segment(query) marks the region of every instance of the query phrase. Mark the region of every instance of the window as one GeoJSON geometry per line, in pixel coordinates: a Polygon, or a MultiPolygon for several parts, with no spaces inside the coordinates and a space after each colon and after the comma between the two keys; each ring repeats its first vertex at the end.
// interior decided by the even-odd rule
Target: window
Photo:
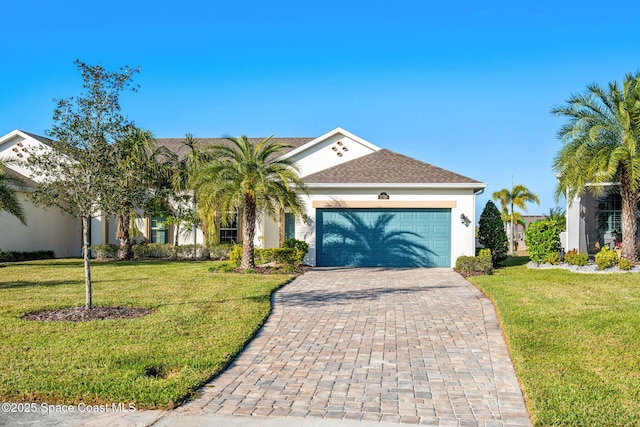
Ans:
{"type": "Polygon", "coordinates": [[[169,243],[169,238],[168,240],[169,235],[167,226],[166,217],[162,216],[156,216],[151,218],[151,227],[150,243],[169,243]]]}
{"type": "Polygon", "coordinates": [[[598,227],[600,232],[604,232],[621,231],[622,228],[621,223],[621,198],[619,194],[614,193],[610,193],[601,198],[598,204],[598,227]]]}
{"type": "Polygon", "coordinates": [[[284,222],[284,239],[294,239],[295,237],[295,218],[294,214],[290,213],[285,213],[284,222]]]}
{"type": "Polygon", "coordinates": [[[237,243],[238,239],[238,212],[236,211],[231,219],[228,223],[220,223],[219,242],[222,243],[237,243]]]}

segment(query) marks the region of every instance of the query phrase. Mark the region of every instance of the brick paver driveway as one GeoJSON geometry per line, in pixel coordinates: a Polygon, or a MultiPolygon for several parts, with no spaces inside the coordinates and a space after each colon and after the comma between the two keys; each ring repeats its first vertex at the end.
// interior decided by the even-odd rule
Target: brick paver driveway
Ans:
{"type": "Polygon", "coordinates": [[[275,294],[273,313],[261,331],[230,368],[204,388],[201,396],[178,410],[186,414],[209,413],[224,415],[279,417],[317,417],[331,419],[396,422],[433,425],[531,425],[493,307],[489,300],[459,275],[447,269],[370,269],[315,269],[298,278],[275,294]]]}

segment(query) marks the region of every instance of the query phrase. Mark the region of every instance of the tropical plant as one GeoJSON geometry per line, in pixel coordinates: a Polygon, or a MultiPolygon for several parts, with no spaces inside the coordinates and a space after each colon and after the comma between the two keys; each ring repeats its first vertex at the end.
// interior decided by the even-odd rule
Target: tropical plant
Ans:
{"type": "Polygon", "coordinates": [[[609,267],[615,266],[619,262],[619,258],[615,250],[610,249],[608,246],[604,246],[595,256],[595,262],[599,269],[603,270],[609,267]]]}
{"type": "Polygon", "coordinates": [[[191,180],[198,202],[209,217],[219,216],[223,224],[230,222],[237,212],[242,212],[242,237],[243,247],[241,268],[246,269],[255,267],[254,256],[254,244],[256,220],[262,215],[277,216],[283,209],[290,209],[295,216],[304,217],[304,203],[300,194],[308,194],[308,190],[298,174],[298,169],[291,159],[284,159],[278,155],[291,146],[275,141],[270,136],[255,143],[244,135],[238,138],[228,137],[226,145],[220,144],[209,147],[207,151],[209,157],[197,167],[191,180]]]}
{"type": "Polygon", "coordinates": [[[506,258],[507,250],[507,238],[500,212],[492,201],[488,201],[483,210],[479,219],[478,234],[478,242],[484,247],[490,249],[492,260],[494,266],[506,258]]]}
{"type": "Polygon", "coordinates": [[[24,185],[23,180],[16,176],[8,174],[6,166],[15,162],[11,159],[4,159],[0,158],[0,212],[4,211],[16,217],[22,224],[27,225],[26,218],[23,208],[15,193],[15,188],[18,188],[24,185]]]}
{"type": "Polygon", "coordinates": [[[603,183],[615,183],[620,194],[622,203],[622,257],[637,262],[636,245],[637,219],[640,185],[640,73],[626,75],[621,87],[617,82],[612,82],[605,88],[595,84],[589,85],[584,93],[572,96],[567,100],[565,105],[551,109],[554,114],[565,117],[568,121],[560,129],[558,133],[563,145],[554,158],[553,166],[558,176],[557,198],[564,194],[570,202],[577,196],[582,195],[587,188],[593,195],[601,195],[604,190],[603,183]]]}
{"type": "Polygon", "coordinates": [[[73,216],[81,218],[85,280],[85,303],[87,310],[92,308],[91,265],[90,260],[90,223],[92,217],[112,215],[117,211],[114,192],[118,184],[113,144],[126,136],[131,123],[120,113],[119,94],[126,89],[137,90],[132,85],[132,76],[139,70],[125,67],[115,72],[107,71],[101,65],[91,66],[76,59],[75,63],[82,75],[85,93],[78,97],[59,100],[53,114],[54,125],[47,133],[56,141],[35,151],[28,157],[28,165],[38,181],[35,191],[31,194],[34,204],[42,206],[56,206],[73,216]]]}
{"type": "Polygon", "coordinates": [[[559,207],[555,208],[551,208],[548,215],[545,215],[547,219],[556,222],[557,226],[560,231],[566,231],[566,214],[565,210],[559,207]]]}
{"type": "Polygon", "coordinates": [[[130,125],[129,131],[112,145],[115,171],[115,186],[111,195],[116,209],[117,228],[116,236],[121,244],[117,259],[128,260],[133,257],[132,248],[132,238],[141,234],[135,225],[136,214],[135,210],[140,207],[147,211],[153,210],[155,206],[168,205],[168,181],[170,170],[169,163],[160,161],[160,156],[166,158],[168,154],[163,150],[157,148],[152,133],[130,125]]]}
{"type": "Polygon", "coordinates": [[[516,218],[514,210],[514,206],[520,208],[526,212],[527,208],[526,203],[531,202],[540,203],[538,196],[522,184],[512,185],[512,189],[505,188],[501,190],[494,192],[492,196],[493,200],[500,201],[501,207],[503,211],[508,213],[511,233],[511,237],[509,240],[509,250],[512,255],[514,251],[513,246],[514,242],[516,218]]]}

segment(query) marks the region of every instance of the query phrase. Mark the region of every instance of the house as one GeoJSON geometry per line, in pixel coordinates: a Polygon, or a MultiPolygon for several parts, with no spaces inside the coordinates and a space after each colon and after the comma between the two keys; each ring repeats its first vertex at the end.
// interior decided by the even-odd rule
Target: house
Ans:
{"type": "MultiPolygon", "coordinates": [[[[486,184],[377,146],[341,128],[336,128],[316,138],[276,138],[293,146],[283,156],[299,165],[301,177],[310,189],[310,196],[305,196],[306,214],[303,220],[284,211],[279,218],[259,218],[256,229],[256,247],[278,247],[285,238],[292,237],[309,242],[308,263],[315,266],[398,266],[453,267],[457,256],[475,254],[475,230],[471,221],[475,217],[476,195],[484,191],[486,184]]],[[[0,249],[29,246],[33,249],[53,249],[58,256],[79,255],[80,232],[67,236],[54,248],[48,239],[41,239],[24,244],[20,242],[27,235],[32,236],[30,216],[29,228],[5,238],[4,233],[0,236],[0,249]]],[[[179,237],[180,243],[201,242],[202,232],[176,236],[174,227],[167,225],[163,218],[141,218],[138,225],[147,241],[169,243],[179,237]]],[[[17,152],[32,145],[47,143],[46,139],[16,130],[0,139],[0,156],[17,152]]],[[[92,243],[117,242],[111,230],[115,230],[113,219],[95,218],[92,224],[92,243]]],[[[225,242],[242,240],[239,220],[219,228],[219,241],[225,242]]],[[[156,142],[182,155],[181,139],[159,138],[156,142]]],[[[44,219],[49,218],[49,223],[69,221],[64,215],[39,212],[44,219]]],[[[224,141],[220,139],[199,139],[200,144],[210,144],[224,141]]],[[[0,217],[0,228],[4,229],[5,221],[11,221],[6,214],[0,217]]],[[[17,167],[18,172],[28,178],[28,171],[17,167]]]]}
{"type": "MultiPolygon", "coordinates": [[[[577,249],[581,252],[595,254],[605,245],[612,247],[621,241],[622,221],[622,207],[621,198],[614,183],[597,184],[602,186],[602,194],[595,196],[592,191],[589,191],[592,186],[587,186],[586,190],[582,196],[577,196],[572,200],[567,199],[566,211],[567,229],[562,243],[565,250],[577,249]]],[[[636,237],[636,241],[640,240],[640,229],[636,237]]]]}

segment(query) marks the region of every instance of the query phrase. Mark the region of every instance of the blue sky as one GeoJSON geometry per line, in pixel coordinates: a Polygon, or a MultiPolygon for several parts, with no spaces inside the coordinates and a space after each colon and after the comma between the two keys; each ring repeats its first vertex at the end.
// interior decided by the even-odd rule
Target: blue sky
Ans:
{"type": "Polygon", "coordinates": [[[270,2],[166,1],[21,1],[2,6],[3,24],[0,34],[0,135],[17,128],[42,135],[52,125],[53,100],[76,95],[82,90],[80,76],[72,62],[76,59],[114,69],[124,65],[143,67],[136,79],[141,91],[123,96],[123,111],[141,127],[152,130],[157,137],[180,137],[190,131],[200,138],[245,134],[251,136],[318,136],[339,126],[381,146],[490,184],[478,200],[478,216],[492,192],[511,186],[512,176],[540,196],[541,206],[530,206],[529,214],[546,213],[556,205],[553,196],[555,181],[550,163],[560,146],[555,134],[563,121],[548,111],[593,82],[604,84],[640,70],[637,24],[639,2],[606,3],[590,1],[435,2],[431,1],[274,1],[270,2]]]}

